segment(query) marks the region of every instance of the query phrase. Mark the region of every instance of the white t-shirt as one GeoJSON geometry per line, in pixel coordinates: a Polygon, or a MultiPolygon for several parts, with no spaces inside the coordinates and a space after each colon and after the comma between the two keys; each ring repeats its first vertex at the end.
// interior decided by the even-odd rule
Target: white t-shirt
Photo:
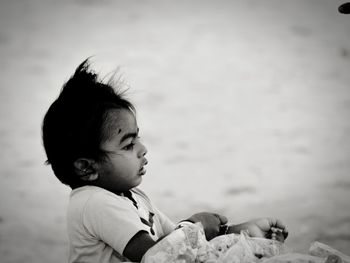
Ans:
{"type": "Polygon", "coordinates": [[[122,195],[117,195],[105,189],[93,186],[85,186],[73,190],[70,196],[70,200],[67,217],[68,223],[68,232],[70,243],[69,263],[73,263],[82,262],[86,263],[90,262],[107,263],[129,261],[122,254],[127,244],[134,235],[140,231],[146,231],[155,240],[168,234],[174,229],[175,225],[162,213],[154,207],[146,195],[140,190],[136,188],[131,190],[132,198],[136,201],[135,203],[127,197],[122,195]]]}

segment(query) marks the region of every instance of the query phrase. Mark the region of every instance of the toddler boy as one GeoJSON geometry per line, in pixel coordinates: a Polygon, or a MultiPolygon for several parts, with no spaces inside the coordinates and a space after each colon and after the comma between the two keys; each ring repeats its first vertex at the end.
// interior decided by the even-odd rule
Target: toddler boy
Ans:
{"type": "MultiPolygon", "coordinates": [[[[59,180],[72,188],[68,210],[68,231],[70,243],[69,262],[97,262],[101,263],[130,261],[140,261],[145,252],[161,238],[167,235],[175,229],[175,225],[171,220],[155,207],[144,192],[137,188],[146,172],[147,158],[146,160],[147,149],[140,140],[138,127],[135,115],[135,108],[124,96],[122,92],[114,89],[111,82],[105,83],[99,80],[97,75],[89,69],[89,64],[86,59],[77,69],[75,73],[65,84],[59,96],[50,107],[44,118],[42,130],[44,147],[47,155],[47,163],[51,164],[53,171],[59,180]]],[[[287,233],[284,226],[280,221],[273,219],[260,219],[237,225],[225,226],[228,220],[223,216],[206,212],[193,214],[187,221],[194,223],[201,222],[208,240],[218,235],[223,228],[226,233],[238,232],[243,229],[249,229],[251,236],[266,236],[273,227],[281,229],[286,237],[287,233]]],[[[273,238],[274,233],[269,236],[273,238]]]]}

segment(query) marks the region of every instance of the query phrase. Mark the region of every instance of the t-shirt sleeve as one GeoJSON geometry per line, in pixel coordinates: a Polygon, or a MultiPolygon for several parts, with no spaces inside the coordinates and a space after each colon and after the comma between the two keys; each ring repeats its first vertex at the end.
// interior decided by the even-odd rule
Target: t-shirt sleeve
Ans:
{"type": "Polygon", "coordinates": [[[156,208],[154,207],[155,210],[159,218],[160,223],[162,227],[165,236],[166,235],[167,235],[173,231],[174,231],[175,227],[175,225],[166,215],[156,208]]]}
{"type": "Polygon", "coordinates": [[[157,216],[162,229],[163,234],[162,236],[168,235],[168,234],[174,230],[175,226],[175,224],[163,213],[155,206],[144,192],[138,188],[134,188],[133,191],[139,195],[145,200],[148,205],[150,210],[153,210],[156,214],[157,216]]]}
{"type": "Polygon", "coordinates": [[[116,197],[113,193],[97,193],[90,198],[86,204],[82,219],[84,226],[88,232],[110,246],[120,254],[122,255],[125,248],[128,243],[133,236],[140,231],[147,231],[147,226],[142,223],[135,207],[131,203],[131,202],[120,197],[116,197]]]}

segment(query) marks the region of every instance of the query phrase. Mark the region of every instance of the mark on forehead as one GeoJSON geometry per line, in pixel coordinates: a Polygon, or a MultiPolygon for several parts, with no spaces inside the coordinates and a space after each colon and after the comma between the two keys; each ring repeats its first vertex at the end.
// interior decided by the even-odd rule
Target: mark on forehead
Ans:
{"type": "Polygon", "coordinates": [[[119,134],[120,134],[122,130],[119,128],[118,133],[119,134]]]}

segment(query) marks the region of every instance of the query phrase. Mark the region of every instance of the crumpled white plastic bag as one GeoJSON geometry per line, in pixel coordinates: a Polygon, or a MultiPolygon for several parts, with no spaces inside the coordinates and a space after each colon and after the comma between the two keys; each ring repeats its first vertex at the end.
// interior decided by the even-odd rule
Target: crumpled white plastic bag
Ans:
{"type": "Polygon", "coordinates": [[[350,263],[350,257],[322,243],[316,242],[310,247],[310,255],[295,253],[288,250],[283,243],[274,240],[261,238],[251,238],[246,233],[222,235],[215,238],[208,242],[205,237],[204,231],[200,223],[186,226],[176,230],[164,238],[146,252],[141,262],[144,263],[237,263],[332,263],[350,263]]]}
{"type": "Polygon", "coordinates": [[[174,262],[209,262],[215,262],[218,257],[218,254],[205,238],[203,228],[198,225],[193,224],[193,225],[184,227],[176,230],[164,238],[151,248],[147,252],[142,259],[141,263],[158,263],[165,262],[169,263],[174,262]]]}
{"type": "Polygon", "coordinates": [[[200,223],[187,226],[176,230],[160,241],[156,245],[149,249],[142,259],[142,263],[170,263],[174,262],[199,263],[212,263],[216,262],[225,263],[254,262],[261,262],[263,258],[269,257],[280,254],[284,249],[284,245],[277,241],[259,238],[250,238],[247,234],[243,233],[239,235],[233,234],[219,236],[208,242],[205,237],[204,231],[200,223]]]}

